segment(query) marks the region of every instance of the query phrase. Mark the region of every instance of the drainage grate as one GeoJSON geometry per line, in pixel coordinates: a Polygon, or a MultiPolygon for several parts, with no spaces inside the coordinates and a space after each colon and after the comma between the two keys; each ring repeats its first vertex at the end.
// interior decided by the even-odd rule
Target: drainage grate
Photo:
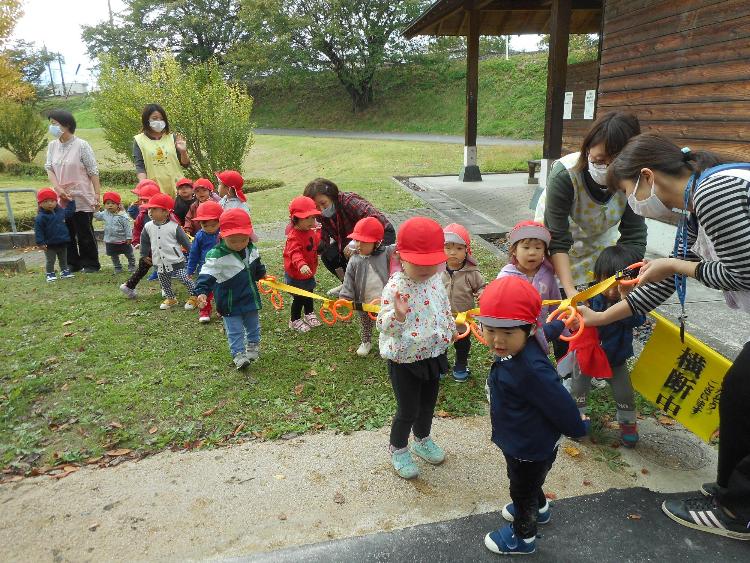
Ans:
{"type": "Polygon", "coordinates": [[[397,176],[392,177],[405,187],[413,191],[419,192],[423,192],[428,191],[415,184],[414,182],[410,181],[409,177],[397,176]]]}
{"type": "Polygon", "coordinates": [[[479,234],[480,237],[497,247],[504,253],[509,254],[510,246],[507,238],[508,232],[503,232],[501,233],[487,233],[479,234]]]}

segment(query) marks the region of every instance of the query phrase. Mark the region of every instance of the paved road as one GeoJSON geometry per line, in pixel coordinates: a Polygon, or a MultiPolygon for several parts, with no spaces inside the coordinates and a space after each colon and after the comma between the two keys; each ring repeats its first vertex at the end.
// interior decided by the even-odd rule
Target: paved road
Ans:
{"type": "MultiPolygon", "coordinates": [[[[446,135],[411,133],[389,133],[304,129],[270,129],[260,128],[253,131],[259,135],[301,136],[314,137],[347,138],[354,139],[423,142],[431,142],[464,145],[464,137],[456,135],[446,135]]],[[[498,137],[477,137],[477,145],[481,146],[498,145],[533,146],[541,146],[541,141],[506,138],[498,137]]]]}

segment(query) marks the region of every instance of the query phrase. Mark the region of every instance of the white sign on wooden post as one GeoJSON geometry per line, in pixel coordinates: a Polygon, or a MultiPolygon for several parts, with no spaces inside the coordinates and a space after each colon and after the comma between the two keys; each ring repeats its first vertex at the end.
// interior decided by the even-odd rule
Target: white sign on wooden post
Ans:
{"type": "Polygon", "coordinates": [[[596,94],[596,90],[587,90],[585,94],[584,119],[594,119],[595,107],[596,94]]]}
{"type": "Polygon", "coordinates": [[[572,117],[573,92],[565,92],[564,100],[564,104],[563,119],[566,120],[570,120],[572,117]]]}

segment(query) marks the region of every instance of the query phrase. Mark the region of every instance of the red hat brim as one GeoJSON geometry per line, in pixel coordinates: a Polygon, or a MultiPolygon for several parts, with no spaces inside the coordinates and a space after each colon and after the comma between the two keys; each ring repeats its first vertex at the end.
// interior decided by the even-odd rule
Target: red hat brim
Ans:
{"type": "Polygon", "coordinates": [[[303,211],[296,211],[292,213],[292,216],[298,218],[302,219],[307,218],[313,216],[320,216],[321,212],[316,209],[317,210],[303,211]]]}
{"type": "Polygon", "coordinates": [[[347,238],[361,242],[368,243],[375,243],[380,242],[383,238],[377,238],[371,235],[360,234],[355,231],[347,236],[347,238]]]}
{"type": "Polygon", "coordinates": [[[194,217],[193,218],[194,221],[204,221],[217,220],[218,222],[220,214],[218,215],[207,216],[205,215],[198,215],[194,217]]]}
{"type": "Polygon", "coordinates": [[[256,242],[258,241],[258,237],[252,228],[249,229],[245,227],[236,227],[238,228],[233,228],[226,231],[219,231],[223,239],[229,236],[240,234],[249,236],[251,241],[256,242]]]}
{"type": "Polygon", "coordinates": [[[401,259],[419,266],[431,266],[438,265],[446,261],[448,257],[443,250],[429,253],[419,253],[399,250],[399,255],[401,259]]]}

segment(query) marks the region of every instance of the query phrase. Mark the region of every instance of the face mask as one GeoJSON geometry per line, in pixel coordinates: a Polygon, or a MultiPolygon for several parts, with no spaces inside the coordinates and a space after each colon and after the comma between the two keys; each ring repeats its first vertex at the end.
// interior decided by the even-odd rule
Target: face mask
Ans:
{"type": "Polygon", "coordinates": [[[58,125],[51,124],[48,129],[50,134],[55,138],[59,138],[62,134],[62,130],[60,126],[58,125]]]}
{"type": "Polygon", "coordinates": [[[606,185],[606,182],[608,166],[603,164],[595,164],[589,161],[588,166],[588,170],[592,178],[597,184],[602,185],[606,185]]]}
{"type": "Polygon", "coordinates": [[[321,211],[322,216],[326,218],[331,218],[335,215],[336,211],[334,203],[329,206],[321,211]]]}
{"type": "Polygon", "coordinates": [[[149,121],[149,125],[152,130],[156,132],[160,132],[164,130],[166,126],[166,125],[165,121],[161,120],[152,120],[154,121],[149,121]]]}
{"type": "Polygon", "coordinates": [[[655,193],[655,181],[652,185],[650,196],[644,200],[636,200],[635,193],[637,192],[640,175],[633,191],[628,197],[628,203],[635,213],[644,217],[664,221],[672,221],[676,218],[680,218],[682,214],[681,210],[670,210],[658,197],[655,193]]]}

